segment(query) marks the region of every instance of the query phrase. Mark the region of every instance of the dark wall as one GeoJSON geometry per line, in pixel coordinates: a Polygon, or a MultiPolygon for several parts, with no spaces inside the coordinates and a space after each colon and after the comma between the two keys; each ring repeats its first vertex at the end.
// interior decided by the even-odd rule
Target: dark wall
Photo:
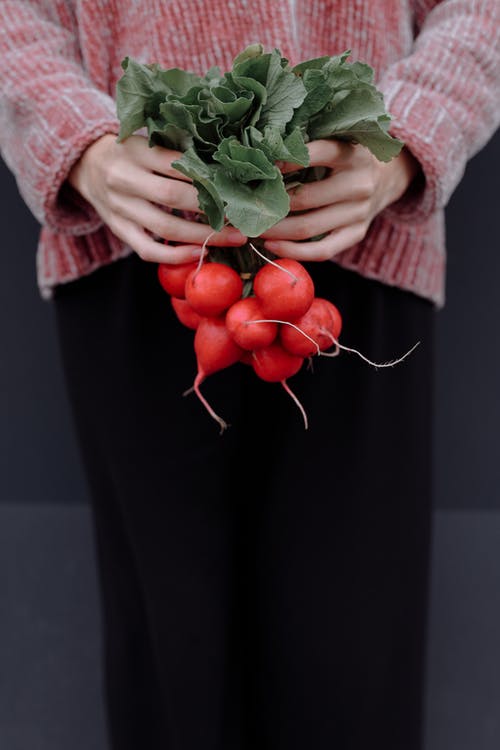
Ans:
{"type": "MultiPolygon", "coordinates": [[[[500,469],[498,431],[500,420],[500,354],[497,346],[500,303],[497,284],[500,277],[500,211],[500,138],[498,134],[470,163],[464,179],[451,200],[447,213],[448,235],[448,293],[446,308],[438,314],[438,339],[435,419],[436,505],[445,508],[500,508],[500,469]]],[[[51,304],[39,299],[35,278],[35,250],[38,226],[19,196],[12,176],[0,161],[1,235],[3,241],[0,256],[0,340],[2,344],[0,363],[0,501],[82,501],[86,497],[59,366],[51,304]]]]}
{"type": "Polygon", "coordinates": [[[35,265],[35,251],[39,226],[19,196],[14,178],[0,159],[0,235],[3,241],[0,256],[0,340],[1,344],[0,367],[0,502],[59,502],[84,501],[86,494],[72,431],[62,376],[59,365],[52,306],[41,300],[36,286],[35,265]]]}
{"type": "Polygon", "coordinates": [[[438,319],[437,375],[435,397],[436,501],[439,507],[468,509],[489,508],[500,509],[500,446],[498,432],[500,421],[500,360],[499,341],[500,299],[500,132],[469,164],[464,178],[454,194],[447,210],[448,251],[447,302],[438,319]]]}

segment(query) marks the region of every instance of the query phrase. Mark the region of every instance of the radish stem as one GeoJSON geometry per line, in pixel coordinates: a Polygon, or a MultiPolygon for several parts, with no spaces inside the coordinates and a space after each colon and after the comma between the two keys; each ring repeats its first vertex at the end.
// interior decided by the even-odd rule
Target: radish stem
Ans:
{"type": "Polygon", "coordinates": [[[213,235],[218,233],[214,230],[207,236],[202,246],[199,260],[198,265],[194,274],[193,275],[193,281],[200,270],[202,265],[205,258],[208,253],[207,246],[208,241],[213,235]]]}
{"type": "Polygon", "coordinates": [[[289,270],[283,267],[276,263],[272,260],[268,258],[263,254],[250,242],[249,245],[254,251],[257,255],[267,262],[286,273],[290,275],[294,281],[294,283],[298,283],[298,277],[289,270]]]}
{"type": "MultiPolygon", "coordinates": [[[[207,246],[208,241],[213,235],[217,233],[217,230],[213,230],[206,238],[202,245],[201,250],[200,258],[196,270],[195,274],[193,276],[193,280],[200,269],[203,263],[204,259],[208,253],[207,246]]],[[[227,219],[224,223],[224,227],[228,225],[227,219]]]]}

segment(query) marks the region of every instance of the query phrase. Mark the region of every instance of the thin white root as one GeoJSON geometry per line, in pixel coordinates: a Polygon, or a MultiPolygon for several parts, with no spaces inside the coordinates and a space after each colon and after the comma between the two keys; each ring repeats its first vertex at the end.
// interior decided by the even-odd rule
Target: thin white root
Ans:
{"type": "Polygon", "coordinates": [[[305,430],[309,429],[308,428],[308,420],[306,412],[303,406],[297,397],[290,388],[286,380],[282,380],[281,383],[284,389],[290,396],[294,401],[299,409],[303,418],[305,430]]]}
{"type": "Polygon", "coordinates": [[[340,344],[336,338],[329,332],[325,329],[321,330],[330,337],[332,341],[339,349],[350,352],[355,354],[372,366],[376,368],[392,367],[401,362],[415,350],[420,343],[418,342],[408,351],[402,356],[397,359],[382,363],[376,363],[370,360],[360,352],[357,350],[340,344]]]}
{"type": "Polygon", "coordinates": [[[267,323],[271,322],[290,326],[296,330],[300,333],[312,343],[314,344],[317,350],[316,354],[321,354],[320,348],[317,342],[311,337],[307,334],[299,327],[292,323],[288,321],[279,320],[275,319],[264,319],[260,320],[248,320],[243,324],[247,325],[255,323],[267,323]]]}
{"type": "Polygon", "coordinates": [[[182,396],[185,397],[189,395],[194,392],[194,386],[193,386],[189,388],[182,393],[182,396]]]}
{"type": "Polygon", "coordinates": [[[272,260],[268,258],[263,254],[250,242],[249,244],[256,254],[264,260],[277,268],[290,275],[294,281],[294,283],[298,283],[298,277],[289,270],[283,267],[276,263],[272,260]]]}
{"type": "Polygon", "coordinates": [[[340,352],[340,348],[337,344],[334,351],[332,352],[320,352],[320,356],[329,357],[329,358],[333,358],[338,356],[340,352]]]}

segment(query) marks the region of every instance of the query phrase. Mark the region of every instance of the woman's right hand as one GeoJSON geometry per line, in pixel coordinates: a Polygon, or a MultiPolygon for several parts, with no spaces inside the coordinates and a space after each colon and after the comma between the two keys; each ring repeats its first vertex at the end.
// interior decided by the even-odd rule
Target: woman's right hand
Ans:
{"type": "Polygon", "coordinates": [[[246,243],[246,238],[236,229],[227,227],[215,234],[209,225],[187,220],[165,212],[158,205],[200,213],[196,190],[189,179],[170,165],[180,157],[182,153],[157,146],[150,148],[144,136],[131,136],[122,143],[117,143],[115,135],[107,134],[98,139],[87,148],[68,176],[69,183],[90,203],[116,236],[135,251],[144,261],[171,263],[184,263],[199,257],[203,243],[210,236],[210,245],[227,246],[238,246],[246,243]],[[173,246],[156,241],[152,235],[181,244],[173,246]]]}

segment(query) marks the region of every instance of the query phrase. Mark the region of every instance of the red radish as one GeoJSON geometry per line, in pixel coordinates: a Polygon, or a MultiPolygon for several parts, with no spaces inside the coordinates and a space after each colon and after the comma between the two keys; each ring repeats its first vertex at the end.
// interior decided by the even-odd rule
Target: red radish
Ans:
{"type": "Polygon", "coordinates": [[[171,297],[171,304],[180,322],[185,326],[193,330],[196,330],[201,320],[201,316],[191,308],[188,302],[184,299],[179,299],[175,297],[171,297]]]}
{"type": "Polygon", "coordinates": [[[301,367],[303,362],[303,358],[295,356],[285,351],[277,342],[252,353],[254,370],[259,377],[268,382],[280,382],[284,389],[296,403],[302,415],[304,421],[305,429],[308,429],[308,422],[306,413],[303,406],[287,384],[286,379],[297,373],[301,367]]]}
{"type": "Polygon", "coordinates": [[[197,267],[197,263],[192,262],[181,264],[174,264],[160,263],[157,270],[159,282],[165,291],[172,296],[181,299],[185,299],[185,285],[188,275],[197,267]]]}
{"type": "Polygon", "coordinates": [[[185,294],[187,300],[193,309],[201,315],[211,317],[220,315],[241,297],[243,289],[243,283],[238,273],[230,267],[222,263],[210,262],[190,273],[186,281],[185,294]]]}
{"type": "Polygon", "coordinates": [[[280,382],[296,374],[300,369],[304,359],[286,352],[278,343],[274,343],[253,353],[253,366],[256,373],[260,378],[268,382],[280,382]]]}
{"type": "Polygon", "coordinates": [[[342,326],[342,318],[340,313],[337,307],[327,299],[317,298],[317,300],[329,314],[331,323],[326,326],[327,329],[335,339],[339,339],[338,338],[341,332],[342,326]]]}
{"type": "Polygon", "coordinates": [[[203,374],[203,379],[207,376],[228,367],[238,361],[243,353],[241,348],[233,341],[222,318],[215,318],[203,317],[200,321],[194,340],[194,347],[198,364],[199,374],[203,374]]]}
{"type": "Polygon", "coordinates": [[[220,424],[222,433],[227,427],[227,423],[217,415],[200,392],[199,387],[206,377],[235,363],[240,360],[243,353],[242,349],[238,347],[231,337],[222,318],[211,318],[205,317],[201,319],[194,338],[194,347],[197,359],[198,371],[194,383],[194,391],[211,416],[220,424]]]}
{"type": "Polygon", "coordinates": [[[335,344],[336,348],[335,354],[329,354],[324,356],[336,356],[339,352],[340,345],[337,340],[342,327],[342,320],[339,310],[329,301],[322,298],[315,298],[311,307],[306,314],[292,324],[280,326],[280,341],[284,348],[291,353],[304,357],[323,352],[335,344]]]}
{"type": "Polygon", "coordinates": [[[276,338],[278,331],[278,325],[273,322],[263,322],[258,324],[250,325],[251,321],[261,320],[265,317],[259,303],[255,297],[248,297],[238,301],[229,308],[226,315],[226,325],[235,342],[244,349],[252,351],[271,344],[276,338]]]}
{"type": "Polygon", "coordinates": [[[279,319],[293,321],[305,314],[311,305],[314,298],[314,285],[311,277],[305,268],[298,262],[292,259],[279,259],[262,267],[257,273],[254,280],[254,293],[261,305],[264,318],[279,319]]]}
{"type": "Polygon", "coordinates": [[[300,318],[294,322],[294,326],[290,325],[282,325],[280,329],[280,340],[283,347],[289,352],[298,356],[307,357],[318,353],[318,349],[322,351],[328,349],[332,346],[332,336],[335,329],[330,309],[324,304],[325,300],[319,298],[315,298],[309,310],[300,318]]]}

